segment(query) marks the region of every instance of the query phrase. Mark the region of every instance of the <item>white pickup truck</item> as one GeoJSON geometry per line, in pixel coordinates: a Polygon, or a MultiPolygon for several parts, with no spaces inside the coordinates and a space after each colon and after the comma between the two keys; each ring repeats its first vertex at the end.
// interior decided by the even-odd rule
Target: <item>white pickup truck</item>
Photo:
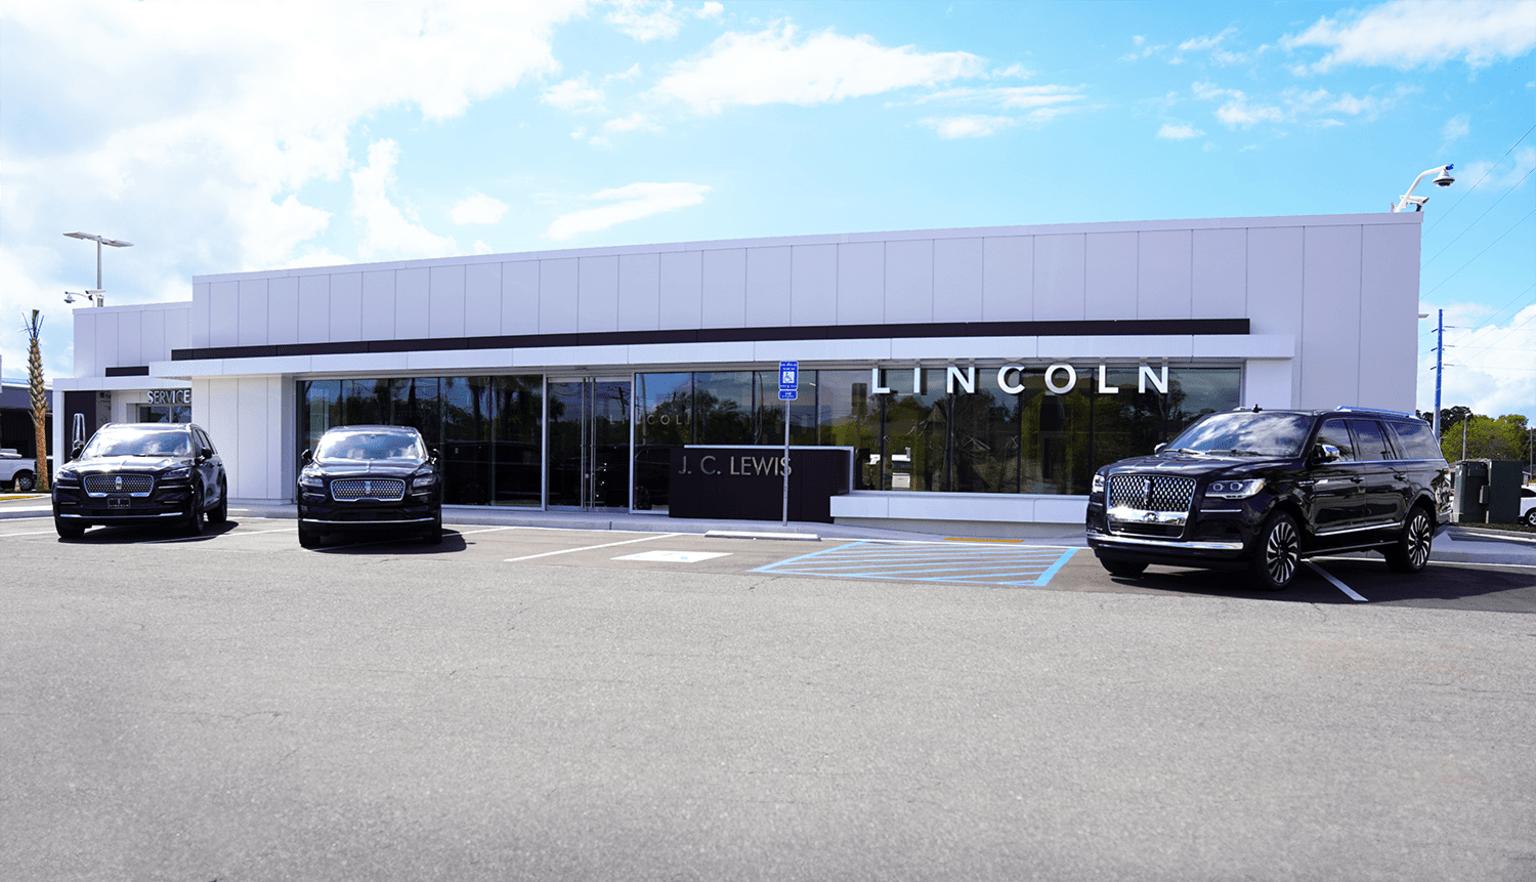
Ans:
{"type": "Polygon", "coordinates": [[[36,487],[35,460],[31,457],[24,457],[12,448],[0,449],[0,486],[7,486],[14,492],[28,492],[36,487]]]}

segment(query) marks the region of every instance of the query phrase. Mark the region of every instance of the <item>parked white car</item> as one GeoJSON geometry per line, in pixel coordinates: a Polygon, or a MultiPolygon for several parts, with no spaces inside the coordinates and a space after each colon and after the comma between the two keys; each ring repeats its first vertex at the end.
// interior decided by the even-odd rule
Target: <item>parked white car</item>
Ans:
{"type": "Polygon", "coordinates": [[[15,492],[27,492],[35,489],[35,460],[30,457],[23,457],[15,449],[0,449],[0,486],[7,486],[15,492]]]}
{"type": "Polygon", "coordinates": [[[1520,512],[1520,522],[1528,526],[1536,527],[1536,487],[1528,485],[1521,487],[1520,512]]]}

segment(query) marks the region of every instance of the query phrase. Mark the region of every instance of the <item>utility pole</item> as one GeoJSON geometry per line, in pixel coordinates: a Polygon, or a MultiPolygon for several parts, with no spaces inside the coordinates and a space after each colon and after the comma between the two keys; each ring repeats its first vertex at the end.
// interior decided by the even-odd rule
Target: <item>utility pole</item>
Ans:
{"type": "Polygon", "coordinates": [[[1442,398],[1443,361],[1443,353],[1444,349],[1443,336],[1444,327],[1443,322],[1443,308],[1438,310],[1436,358],[1436,378],[1434,412],[1433,416],[1434,422],[1433,428],[1437,441],[1440,437],[1441,421],[1440,415],[1442,398]]]}

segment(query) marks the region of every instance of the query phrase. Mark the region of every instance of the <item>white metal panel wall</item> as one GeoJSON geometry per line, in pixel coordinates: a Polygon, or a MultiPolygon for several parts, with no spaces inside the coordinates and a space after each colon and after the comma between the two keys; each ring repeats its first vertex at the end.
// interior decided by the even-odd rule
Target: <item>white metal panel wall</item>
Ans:
{"type": "Polygon", "coordinates": [[[933,277],[932,314],[946,321],[976,322],[984,320],[983,298],[984,284],[984,240],[979,238],[934,240],[933,245],[933,277]]]}
{"type": "Polygon", "coordinates": [[[266,338],[269,343],[287,343],[296,340],[299,332],[298,317],[299,278],[293,277],[287,278],[276,278],[269,281],[267,295],[266,338]]]}
{"type": "Polygon", "coordinates": [[[1362,318],[1360,313],[1361,227],[1349,226],[1306,227],[1304,241],[1302,324],[1300,356],[1301,375],[1300,406],[1310,408],[1359,403],[1359,382],[1362,318]]]}
{"type": "Polygon", "coordinates": [[[1400,341],[1418,339],[1419,321],[1417,317],[1420,270],[1418,259],[1408,259],[1408,255],[1416,255],[1419,229],[1411,226],[1367,226],[1362,229],[1361,302],[1361,358],[1358,395],[1360,403],[1411,412],[1416,406],[1415,384],[1404,383],[1404,377],[1417,376],[1417,346],[1399,346],[1400,341]]]}
{"type": "Polygon", "coordinates": [[[491,336],[500,334],[502,310],[502,263],[479,263],[465,267],[464,316],[465,334],[472,336],[491,336]]]}
{"type": "Polygon", "coordinates": [[[884,308],[885,321],[893,323],[925,323],[933,321],[935,312],[933,292],[933,240],[903,240],[886,242],[884,308]]]}
{"type": "Polygon", "coordinates": [[[466,336],[466,266],[456,265],[430,267],[429,275],[428,313],[421,329],[424,335],[437,338],[466,336]]]}
{"type": "Polygon", "coordinates": [[[1194,230],[1192,237],[1191,279],[1192,318],[1226,318],[1247,316],[1247,261],[1249,233],[1243,229],[1194,230]]]}
{"type": "Polygon", "coordinates": [[[141,349],[142,339],[142,312],[137,310],[124,310],[116,313],[117,323],[118,348],[116,365],[137,365],[145,363],[141,349]]]}
{"type": "Polygon", "coordinates": [[[1034,245],[1033,319],[1038,320],[1083,320],[1086,314],[1085,291],[1085,253],[1086,243],[1084,234],[1036,235],[1034,245]]]}
{"type": "Polygon", "coordinates": [[[1084,317],[1093,320],[1135,318],[1137,314],[1138,288],[1138,250],[1139,234],[1133,231],[1087,234],[1084,243],[1084,317]]]}
{"type": "Polygon", "coordinates": [[[330,303],[331,274],[304,275],[299,278],[298,331],[296,342],[303,343],[325,342],[333,339],[331,332],[330,303]]]}
{"type": "Polygon", "coordinates": [[[361,320],[363,310],[362,291],[363,272],[338,272],[330,276],[329,296],[330,318],[330,341],[354,341],[363,339],[361,320]]]}
{"type": "Polygon", "coordinates": [[[579,329],[579,314],[578,309],[579,287],[578,281],[579,265],[577,258],[568,258],[539,261],[539,334],[574,333],[579,329]]]}
{"type": "Polygon", "coordinates": [[[539,333],[541,300],[540,285],[541,261],[528,260],[502,263],[501,301],[501,335],[530,335],[539,333]]]}
{"type": "Polygon", "coordinates": [[[746,275],[745,325],[751,327],[778,327],[790,325],[792,316],[793,250],[788,246],[755,248],[747,250],[746,275]]]}
{"type": "Polygon", "coordinates": [[[287,485],[293,466],[292,452],[294,399],[292,376],[265,375],[192,380],[193,421],[204,427],[212,438],[225,464],[231,499],[278,502],[291,500],[292,492],[287,485]]]}
{"type": "Polygon", "coordinates": [[[746,250],[738,248],[703,251],[702,271],[703,279],[702,326],[708,328],[739,328],[745,326],[746,308],[746,250]]]}
{"type": "Polygon", "coordinates": [[[578,328],[585,332],[611,332],[619,329],[619,262],[617,256],[610,255],[579,258],[578,328]]]}
{"type": "Polygon", "coordinates": [[[390,270],[362,272],[360,329],[363,339],[389,339],[395,336],[396,271],[390,270]]]}
{"type": "Polygon", "coordinates": [[[268,316],[269,303],[267,278],[266,279],[243,280],[238,283],[237,301],[238,305],[236,338],[240,346],[267,344],[268,316]]]}
{"type": "Polygon", "coordinates": [[[881,323],[885,320],[883,299],[885,287],[884,242],[850,243],[840,245],[838,252],[838,282],[836,323],[841,324],[881,323]]]}
{"type": "Polygon", "coordinates": [[[618,282],[618,329],[627,331],[654,330],[660,327],[660,256],[654,253],[623,255],[619,257],[618,282]]]}
{"type": "MultiPolygon", "coordinates": [[[[1192,278],[1193,262],[1192,233],[1188,230],[1145,231],[1138,234],[1137,253],[1137,319],[1179,319],[1192,317],[1192,278]]],[[[1227,313],[1220,317],[1233,317],[1238,313],[1227,313]]]]}
{"type": "Polygon", "coordinates": [[[983,258],[982,320],[987,321],[1028,321],[1034,319],[1034,251],[1036,236],[991,237],[984,239],[983,258]]]}
{"type": "MultiPolygon", "coordinates": [[[[1248,235],[1247,292],[1246,314],[1251,319],[1250,332],[1257,334],[1299,334],[1301,329],[1303,283],[1303,227],[1292,227],[1251,229],[1248,235]]],[[[1293,399],[1284,406],[1299,406],[1300,359],[1291,363],[1293,399]]]]}
{"type": "Polygon", "coordinates": [[[683,329],[696,329],[702,327],[702,301],[703,295],[702,252],[694,251],[665,252],[660,255],[660,320],[662,328],[683,329]]]}
{"type": "Polygon", "coordinates": [[[239,317],[240,281],[219,281],[210,285],[208,295],[208,311],[209,329],[208,346],[232,346],[239,345],[239,317]]]}
{"type": "Polygon", "coordinates": [[[836,323],[837,299],[838,246],[834,244],[796,245],[792,249],[792,276],[789,297],[791,305],[790,325],[830,325],[836,323]]]}
{"type": "Polygon", "coordinates": [[[431,279],[433,268],[423,267],[412,267],[395,270],[395,337],[407,339],[430,336],[431,308],[431,279]]]}

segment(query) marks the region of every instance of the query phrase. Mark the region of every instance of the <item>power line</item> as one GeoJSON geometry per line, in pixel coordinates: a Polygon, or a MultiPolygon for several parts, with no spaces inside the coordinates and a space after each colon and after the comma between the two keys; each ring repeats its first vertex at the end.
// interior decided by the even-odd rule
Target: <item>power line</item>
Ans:
{"type": "Polygon", "coordinates": [[[1474,262],[1511,232],[1536,213],[1536,209],[1533,209],[1471,259],[1449,275],[1431,290],[1423,295],[1425,297],[1437,290],[1456,275],[1474,262]]]}
{"type": "Polygon", "coordinates": [[[1502,195],[1481,215],[1470,224],[1435,255],[1421,265],[1421,271],[1447,250],[1467,232],[1471,230],[1477,223],[1497,206],[1505,198],[1522,184],[1536,170],[1536,166],[1520,178],[1513,186],[1502,195]]]}
{"type": "Polygon", "coordinates": [[[1434,229],[1440,222],[1457,208],[1461,202],[1471,194],[1506,157],[1536,129],[1536,125],[1534,125],[1516,141],[1497,162],[1490,166],[1481,178],[1463,193],[1460,199],[1444,212],[1440,214],[1425,232],[1426,234],[1434,229]]]}

